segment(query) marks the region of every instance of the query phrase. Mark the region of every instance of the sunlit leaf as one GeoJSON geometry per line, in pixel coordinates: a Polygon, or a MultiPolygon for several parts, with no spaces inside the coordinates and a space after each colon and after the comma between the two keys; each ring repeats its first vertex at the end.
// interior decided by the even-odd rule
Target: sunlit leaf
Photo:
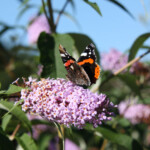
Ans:
{"type": "Polygon", "coordinates": [[[132,47],[130,48],[128,61],[130,61],[135,58],[136,55],[138,51],[142,46],[145,41],[150,37],[150,33],[145,33],[147,34],[143,34],[138,37],[134,42],[132,45],[132,47]]]}
{"type": "Polygon", "coordinates": [[[102,16],[101,12],[97,4],[98,3],[94,3],[87,0],[84,0],[84,2],[85,2],[91,6],[100,16],[102,16]]]}
{"type": "Polygon", "coordinates": [[[26,133],[25,133],[21,136],[17,136],[15,137],[18,142],[22,147],[24,150],[37,150],[37,146],[32,138],[26,133]]]}

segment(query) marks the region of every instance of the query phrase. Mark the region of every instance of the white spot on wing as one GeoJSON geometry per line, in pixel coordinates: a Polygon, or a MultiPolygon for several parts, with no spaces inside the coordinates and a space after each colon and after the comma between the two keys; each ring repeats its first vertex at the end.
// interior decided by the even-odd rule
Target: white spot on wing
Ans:
{"type": "Polygon", "coordinates": [[[71,64],[70,68],[73,70],[74,70],[74,68],[71,64]]]}
{"type": "Polygon", "coordinates": [[[81,56],[87,56],[87,53],[82,53],[81,56]]]}
{"type": "Polygon", "coordinates": [[[65,57],[65,54],[61,53],[61,57],[65,57]]]}

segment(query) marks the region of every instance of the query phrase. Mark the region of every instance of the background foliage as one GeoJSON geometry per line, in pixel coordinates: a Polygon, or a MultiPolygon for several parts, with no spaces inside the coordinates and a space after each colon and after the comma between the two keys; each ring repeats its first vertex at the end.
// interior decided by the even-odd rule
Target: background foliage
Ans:
{"type": "MultiPolygon", "coordinates": [[[[18,36],[11,37],[11,43],[4,44],[1,39],[10,30],[20,29],[26,34],[28,34],[27,27],[17,26],[10,26],[0,21],[0,99],[0,115],[1,119],[0,124],[0,149],[10,150],[22,148],[26,150],[41,150],[50,149],[50,145],[54,144],[58,145],[57,135],[57,131],[54,125],[45,120],[37,118],[30,119],[21,109],[18,103],[16,107],[14,104],[15,100],[19,97],[19,93],[22,88],[11,84],[15,79],[23,77],[27,78],[31,76],[38,78],[42,77],[47,78],[47,77],[54,78],[65,78],[66,71],[62,63],[58,49],[60,43],[63,45],[71,55],[78,58],[80,54],[89,43],[95,43],[91,38],[84,34],[76,33],[58,33],[57,28],[58,24],[63,27],[63,23],[59,22],[61,16],[65,15],[74,19],[72,16],[65,11],[66,7],[71,4],[73,10],[75,7],[74,0],[65,0],[61,10],[55,10],[53,9],[51,0],[41,1],[42,2],[34,19],[42,15],[45,15],[48,21],[48,25],[50,28],[50,33],[41,32],[36,43],[31,43],[25,46],[21,41],[17,43],[18,36]],[[41,74],[38,74],[38,65],[40,64],[44,66],[41,74]],[[35,130],[38,130],[38,137],[34,137],[35,130]],[[46,129],[42,125],[46,125],[46,129]]],[[[80,149],[99,150],[97,149],[106,150],[140,150],[144,149],[146,150],[150,149],[150,117],[143,117],[139,123],[134,124],[116,109],[115,112],[116,116],[106,124],[104,124],[94,129],[91,125],[88,124],[85,129],[81,130],[74,128],[69,129],[65,127],[65,138],[70,140],[80,147],[80,149]]],[[[130,69],[126,69],[126,72],[115,74],[109,70],[101,70],[101,77],[97,83],[97,84],[89,88],[93,91],[107,94],[111,101],[117,105],[126,99],[138,99],[138,103],[149,106],[150,100],[149,92],[150,94],[150,67],[149,69],[150,61],[142,62],[143,67],[139,68],[134,72],[130,72],[130,69]]],[[[136,58],[139,51],[145,52],[150,49],[150,45],[145,45],[145,41],[149,40],[150,34],[149,32],[137,37],[128,51],[128,62],[136,58]]],[[[18,18],[23,17],[23,14],[36,6],[30,4],[29,0],[20,0],[21,9],[18,13],[18,18]]],[[[95,14],[98,13],[100,17],[104,17],[100,7],[95,2],[88,0],[84,0],[85,3],[95,10],[95,14]]],[[[116,5],[120,10],[128,14],[130,18],[134,18],[131,12],[117,0],[107,0],[116,5]]],[[[100,51],[96,47],[97,62],[101,63],[102,58],[100,58],[100,51]]],[[[28,29],[33,24],[34,20],[29,23],[28,29]]],[[[37,32],[35,29],[33,32],[37,32]]]]}

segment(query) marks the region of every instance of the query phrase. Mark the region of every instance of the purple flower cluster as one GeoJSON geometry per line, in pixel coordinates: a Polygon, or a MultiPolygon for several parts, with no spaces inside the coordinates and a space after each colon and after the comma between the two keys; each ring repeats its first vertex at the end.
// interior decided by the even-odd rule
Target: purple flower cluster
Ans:
{"type": "Polygon", "coordinates": [[[150,123],[150,106],[145,104],[137,104],[137,101],[135,100],[129,100],[127,101],[122,101],[118,106],[119,111],[121,115],[122,115],[127,119],[133,124],[137,124],[142,122],[146,123],[150,123]]]}
{"type": "Polygon", "coordinates": [[[128,56],[127,55],[123,55],[122,53],[115,49],[111,49],[109,53],[103,53],[101,56],[101,63],[103,70],[108,70],[113,72],[113,73],[115,72],[127,64],[128,60],[128,56]]]}
{"type": "Polygon", "coordinates": [[[56,79],[58,80],[50,79],[41,79],[40,81],[36,81],[36,79],[32,79],[30,76],[29,81],[25,82],[27,88],[29,89],[23,89],[21,92],[21,99],[24,99],[24,102],[22,106],[23,111],[27,111],[38,114],[47,119],[51,121],[54,121],[67,126],[68,127],[70,127],[70,125],[74,125],[75,127],[82,128],[85,126],[85,123],[92,123],[94,127],[96,127],[102,123],[102,121],[112,120],[111,119],[112,114],[111,110],[114,106],[112,102],[110,102],[106,95],[102,94],[98,95],[97,93],[93,93],[88,89],[84,89],[74,84],[70,81],[67,81],[63,79],[56,79]]]}
{"type": "Polygon", "coordinates": [[[50,29],[47,19],[44,15],[40,15],[42,16],[35,17],[33,18],[31,22],[33,22],[29,25],[28,30],[28,35],[29,41],[31,44],[36,43],[41,32],[45,31],[46,33],[50,33],[50,29]]]}

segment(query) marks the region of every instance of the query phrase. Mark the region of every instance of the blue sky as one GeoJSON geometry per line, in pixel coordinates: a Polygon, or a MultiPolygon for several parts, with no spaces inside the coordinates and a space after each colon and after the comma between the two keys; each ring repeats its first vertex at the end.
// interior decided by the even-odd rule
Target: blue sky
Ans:
{"type": "MultiPolygon", "coordinates": [[[[81,0],[75,0],[76,8],[74,12],[69,4],[66,10],[68,12],[75,17],[81,27],[79,27],[75,24],[69,19],[64,16],[61,17],[57,32],[61,33],[74,32],[78,33],[82,33],[87,35],[93,39],[97,46],[99,50],[103,52],[108,51],[112,48],[115,48],[123,52],[129,49],[136,38],[142,34],[150,31],[150,26],[143,24],[139,19],[139,15],[145,15],[147,11],[150,15],[150,0],[132,0],[118,1],[121,3],[132,13],[135,19],[133,19],[126,13],[118,7],[110,2],[106,0],[94,0],[99,6],[103,16],[102,17],[95,11],[89,6],[81,0]],[[141,5],[144,1],[145,6],[141,5]]],[[[32,9],[25,13],[19,21],[17,20],[17,16],[20,10],[20,3],[16,0],[2,0],[0,7],[0,21],[7,23],[10,25],[22,25],[27,26],[29,20],[37,11],[37,9],[32,9]]],[[[62,7],[65,1],[61,0],[52,0],[54,8],[58,9],[62,7]]],[[[39,5],[41,4],[41,0],[29,0],[33,3],[39,5]]],[[[27,39],[23,42],[27,44],[27,39]]],[[[7,33],[4,38],[7,38],[7,33]]],[[[93,0],[90,1],[94,2],[93,0]]]]}

